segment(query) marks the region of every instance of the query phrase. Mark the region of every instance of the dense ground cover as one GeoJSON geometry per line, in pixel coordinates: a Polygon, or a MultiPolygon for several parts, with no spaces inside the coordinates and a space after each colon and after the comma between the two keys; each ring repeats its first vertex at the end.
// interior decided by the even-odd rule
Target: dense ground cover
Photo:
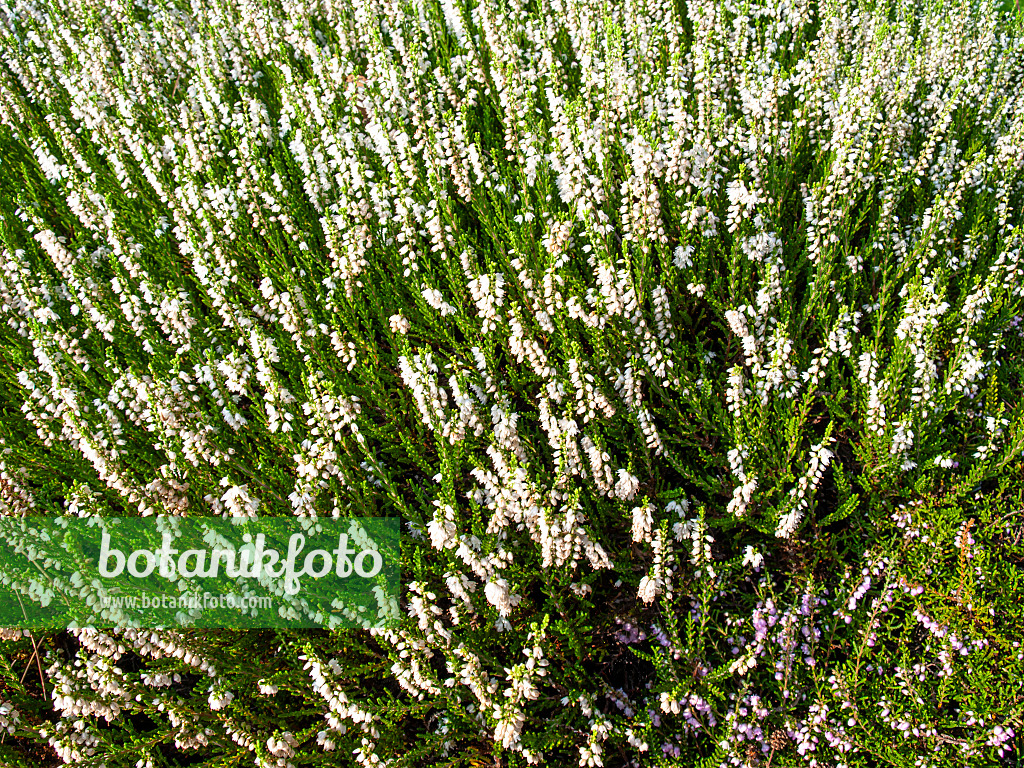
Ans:
{"type": "Polygon", "coordinates": [[[1024,346],[1021,206],[1024,189],[1024,40],[1019,13],[986,3],[585,1],[123,2],[0,0],[0,504],[3,514],[400,515],[404,523],[402,627],[331,632],[80,630],[5,634],[0,662],[0,761],[7,765],[213,766],[398,765],[1015,766],[1024,710],[1021,585],[1024,562],[1024,346]]]}

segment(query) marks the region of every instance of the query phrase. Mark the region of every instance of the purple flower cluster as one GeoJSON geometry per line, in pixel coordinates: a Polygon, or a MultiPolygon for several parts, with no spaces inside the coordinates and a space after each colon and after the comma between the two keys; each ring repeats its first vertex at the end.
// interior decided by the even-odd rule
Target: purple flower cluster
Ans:
{"type": "Polygon", "coordinates": [[[647,637],[646,632],[629,622],[623,622],[622,619],[617,618],[616,623],[623,627],[621,630],[615,633],[614,637],[619,642],[625,644],[632,644],[644,641],[647,637]]]}

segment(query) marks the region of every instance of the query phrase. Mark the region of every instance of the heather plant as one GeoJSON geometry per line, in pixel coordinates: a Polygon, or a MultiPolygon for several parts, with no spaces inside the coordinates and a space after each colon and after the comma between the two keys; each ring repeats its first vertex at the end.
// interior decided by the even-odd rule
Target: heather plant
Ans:
{"type": "Polygon", "coordinates": [[[1024,712],[1024,614],[1017,599],[1024,559],[1024,328],[1021,209],[1024,192],[1024,40],[1021,14],[1011,3],[582,1],[406,2],[0,0],[0,510],[3,514],[401,517],[403,621],[390,629],[284,631],[80,629],[46,633],[4,629],[0,669],[0,756],[6,765],[176,766],[480,765],[912,767],[1016,765],[1024,712]]]}

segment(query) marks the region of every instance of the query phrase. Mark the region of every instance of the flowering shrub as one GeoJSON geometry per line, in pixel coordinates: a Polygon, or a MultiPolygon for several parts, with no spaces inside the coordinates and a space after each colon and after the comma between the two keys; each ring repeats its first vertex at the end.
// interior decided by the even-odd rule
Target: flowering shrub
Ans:
{"type": "Polygon", "coordinates": [[[5,514],[400,516],[404,525],[402,626],[389,630],[287,632],[75,630],[45,634],[3,631],[0,756],[7,765],[134,766],[470,765],[889,766],[1013,765],[1024,714],[1021,584],[1024,520],[1024,325],[1024,43],[1020,15],[990,3],[692,2],[549,0],[119,2],[0,0],[0,510],[5,514]]]}

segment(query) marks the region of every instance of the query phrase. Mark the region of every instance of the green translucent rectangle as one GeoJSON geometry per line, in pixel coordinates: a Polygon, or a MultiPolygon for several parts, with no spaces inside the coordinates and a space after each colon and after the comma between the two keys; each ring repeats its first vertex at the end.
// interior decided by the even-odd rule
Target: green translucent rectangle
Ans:
{"type": "Polygon", "coordinates": [[[32,629],[90,627],[181,628],[363,628],[396,626],[398,618],[400,531],[397,518],[145,517],[141,518],[61,517],[0,517],[0,626],[32,629]]]}

